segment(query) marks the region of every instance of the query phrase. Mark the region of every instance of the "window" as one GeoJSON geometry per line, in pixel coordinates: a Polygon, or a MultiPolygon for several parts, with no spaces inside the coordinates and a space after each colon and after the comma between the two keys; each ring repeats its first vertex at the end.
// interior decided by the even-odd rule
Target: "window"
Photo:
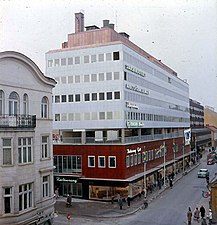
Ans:
{"type": "Polygon", "coordinates": [[[120,99],[120,92],[118,91],[116,92],[114,92],[114,99],[120,99]]]}
{"type": "Polygon", "coordinates": [[[61,58],[61,66],[65,66],[66,64],[66,58],[61,58]]]}
{"type": "Polygon", "coordinates": [[[100,62],[104,61],[104,54],[99,54],[98,57],[98,61],[100,62]]]}
{"type": "Polygon", "coordinates": [[[66,84],[66,76],[62,76],[64,77],[61,77],[61,82],[62,84],[66,84]]]}
{"type": "Polygon", "coordinates": [[[97,75],[95,74],[91,74],[91,82],[96,82],[97,80],[97,75]]]}
{"type": "Polygon", "coordinates": [[[12,187],[6,187],[4,188],[3,189],[3,193],[4,203],[3,201],[4,209],[4,213],[7,214],[12,212],[12,196],[13,198],[12,191],[12,187]]]}
{"type": "Polygon", "coordinates": [[[138,153],[138,164],[141,164],[141,153],[138,153]]]}
{"type": "Polygon", "coordinates": [[[106,80],[112,80],[112,73],[111,72],[107,72],[106,75],[106,80]]]}
{"type": "Polygon", "coordinates": [[[126,168],[130,167],[130,160],[129,156],[126,156],[126,168]]]}
{"type": "Polygon", "coordinates": [[[97,99],[97,93],[92,93],[92,101],[96,101],[97,99]]]}
{"type": "Polygon", "coordinates": [[[85,112],[84,115],[84,120],[90,120],[90,112],[85,112]]]}
{"type": "Polygon", "coordinates": [[[60,114],[55,114],[55,121],[60,121],[60,114]]]}
{"type": "Polygon", "coordinates": [[[12,139],[8,138],[4,138],[3,141],[3,165],[12,165],[12,139]]]}
{"type": "Polygon", "coordinates": [[[71,57],[69,58],[68,59],[68,65],[73,65],[73,58],[71,57]]]}
{"type": "Polygon", "coordinates": [[[41,106],[41,117],[44,118],[48,118],[48,101],[47,97],[43,97],[42,99],[41,106]]]}
{"type": "Polygon", "coordinates": [[[96,55],[91,55],[91,63],[96,62],[96,55]]]}
{"type": "Polygon", "coordinates": [[[76,94],[75,97],[75,102],[80,102],[81,101],[80,96],[80,94],[76,94]]]}
{"type": "Polygon", "coordinates": [[[84,82],[90,82],[90,78],[89,73],[88,75],[84,75],[84,82]]]}
{"type": "Polygon", "coordinates": [[[127,72],[124,71],[124,80],[127,80],[127,72]]]}
{"type": "Polygon", "coordinates": [[[59,66],[59,59],[55,59],[54,62],[54,66],[56,66],[54,67],[59,66]]]}
{"type": "Polygon", "coordinates": [[[24,115],[28,115],[28,96],[29,95],[25,94],[23,96],[23,113],[24,115]]]}
{"type": "Polygon", "coordinates": [[[33,207],[33,184],[31,183],[27,184],[21,185],[19,187],[19,211],[20,211],[33,207]]]}
{"type": "Polygon", "coordinates": [[[88,167],[95,167],[95,156],[88,156],[88,167]]]}
{"type": "Polygon", "coordinates": [[[89,55],[85,55],[87,56],[84,56],[84,63],[89,63],[89,55]]]}
{"type": "Polygon", "coordinates": [[[107,120],[113,119],[112,118],[112,112],[107,112],[107,120]]]}
{"type": "Polygon", "coordinates": [[[105,93],[99,93],[99,100],[105,100],[105,93]]]}
{"type": "Polygon", "coordinates": [[[114,72],[114,80],[119,80],[120,78],[120,73],[118,72],[114,72]]]}
{"type": "Polygon", "coordinates": [[[80,83],[80,75],[76,75],[75,78],[75,83],[80,83]]]}
{"type": "Polygon", "coordinates": [[[49,183],[50,183],[49,179],[50,181],[50,176],[49,175],[47,176],[43,176],[42,188],[43,190],[42,189],[43,198],[51,196],[50,195],[50,190],[48,189],[50,189],[49,185],[50,187],[49,183]]]}
{"type": "Polygon", "coordinates": [[[104,73],[99,73],[99,81],[104,81],[105,80],[104,73]]]}
{"type": "Polygon", "coordinates": [[[42,142],[41,148],[41,152],[42,156],[41,154],[42,159],[50,158],[49,157],[49,136],[42,136],[41,140],[42,142]]]}
{"type": "Polygon", "coordinates": [[[84,94],[84,100],[86,101],[90,101],[90,94],[84,94]]]}
{"type": "Polygon", "coordinates": [[[101,120],[105,120],[105,112],[99,112],[99,119],[101,120]]]}
{"type": "Polygon", "coordinates": [[[53,60],[48,60],[48,67],[52,67],[53,65],[53,60]]]}
{"type": "Polygon", "coordinates": [[[69,121],[73,121],[74,119],[74,113],[69,113],[68,115],[68,119],[69,121]]]}
{"type": "Polygon", "coordinates": [[[67,113],[62,113],[61,116],[61,121],[67,121],[67,113]]]}
{"type": "Polygon", "coordinates": [[[107,99],[108,100],[112,100],[112,92],[108,92],[106,93],[107,99]]]}
{"type": "Polygon", "coordinates": [[[116,156],[109,156],[109,168],[116,168],[116,156]]]}
{"type": "Polygon", "coordinates": [[[119,52],[113,52],[113,60],[119,60],[120,59],[119,56],[119,52]]]}
{"type": "Polygon", "coordinates": [[[134,154],[134,165],[137,165],[137,154],[134,154]]]}
{"type": "Polygon", "coordinates": [[[71,94],[69,95],[68,96],[68,102],[73,102],[73,95],[71,94]]]}
{"type": "Polygon", "coordinates": [[[60,103],[60,96],[58,95],[56,96],[55,97],[55,103],[60,103]]]}
{"type": "Polygon", "coordinates": [[[2,91],[0,91],[0,115],[3,115],[4,113],[4,92],[2,91]]]}
{"type": "Polygon", "coordinates": [[[32,138],[18,138],[18,163],[24,164],[22,163],[28,163],[32,162],[32,138]]]}
{"type": "Polygon", "coordinates": [[[106,61],[111,61],[111,53],[106,53],[106,61]]]}
{"type": "Polygon", "coordinates": [[[73,76],[68,76],[68,83],[73,83],[73,76]]]}
{"type": "Polygon", "coordinates": [[[9,96],[9,115],[12,116],[10,115],[15,115],[19,114],[19,110],[18,112],[19,106],[19,97],[17,93],[16,92],[12,92],[9,96]]]}
{"type": "Polygon", "coordinates": [[[62,95],[61,98],[61,102],[66,102],[66,95],[62,95]]]}
{"type": "Polygon", "coordinates": [[[132,153],[130,156],[130,165],[133,166],[134,164],[134,157],[132,153]]]}
{"type": "Polygon", "coordinates": [[[98,159],[98,167],[101,168],[105,168],[105,156],[99,156],[98,159]]]}
{"type": "Polygon", "coordinates": [[[75,64],[80,64],[80,57],[76,56],[78,57],[75,57],[75,64]]]}

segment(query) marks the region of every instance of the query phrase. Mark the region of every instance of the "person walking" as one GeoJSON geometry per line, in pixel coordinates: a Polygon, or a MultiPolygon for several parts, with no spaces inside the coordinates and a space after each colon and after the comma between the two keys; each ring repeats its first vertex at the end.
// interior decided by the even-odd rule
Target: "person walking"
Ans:
{"type": "Polygon", "coordinates": [[[128,207],[130,207],[130,203],[131,199],[129,195],[128,194],[127,201],[128,207]]]}
{"type": "Polygon", "coordinates": [[[171,190],[173,186],[173,181],[171,177],[170,176],[169,183],[171,190]]]}
{"type": "Polygon", "coordinates": [[[194,218],[198,223],[199,221],[199,219],[200,215],[199,217],[200,213],[198,209],[199,208],[196,208],[194,212],[194,218]]]}
{"type": "Polygon", "coordinates": [[[190,206],[187,213],[188,225],[191,225],[192,216],[192,212],[190,206]]]}
{"type": "Polygon", "coordinates": [[[120,210],[122,210],[123,205],[123,201],[122,198],[119,198],[119,201],[118,199],[120,210]]]}
{"type": "Polygon", "coordinates": [[[204,209],[203,205],[201,205],[200,210],[201,218],[203,219],[205,216],[205,207],[204,209]]]}
{"type": "Polygon", "coordinates": [[[208,217],[209,221],[209,225],[213,224],[212,223],[212,211],[213,210],[209,209],[208,217]]]}

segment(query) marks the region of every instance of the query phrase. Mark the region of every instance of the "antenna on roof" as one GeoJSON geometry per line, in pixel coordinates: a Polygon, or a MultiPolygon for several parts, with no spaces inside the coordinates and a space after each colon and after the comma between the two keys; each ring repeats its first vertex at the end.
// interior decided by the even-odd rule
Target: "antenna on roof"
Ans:
{"type": "Polygon", "coordinates": [[[115,23],[116,25],[115,26],[117,31],[118,26],[117,19],[117,10],[115,10],[115,23]]]}

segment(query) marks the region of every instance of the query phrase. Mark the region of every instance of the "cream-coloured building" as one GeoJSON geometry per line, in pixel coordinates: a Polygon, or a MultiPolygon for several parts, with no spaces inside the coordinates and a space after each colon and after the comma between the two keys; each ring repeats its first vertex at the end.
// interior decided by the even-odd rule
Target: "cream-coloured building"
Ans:
{"type": "Polygon", "coordinates": [[[53,79],[46,77],[40,70],[34,62],[24,55],[16,52],[9,51],[0,53],[0,225],[19,225],[40,224],[47,225],[52,223],[54,209],[53,186],[53,159],[52,138],[51,134],[52,128],[52,113],[51,109],[52,99],[52,89],[56,83],[53,79]]]}

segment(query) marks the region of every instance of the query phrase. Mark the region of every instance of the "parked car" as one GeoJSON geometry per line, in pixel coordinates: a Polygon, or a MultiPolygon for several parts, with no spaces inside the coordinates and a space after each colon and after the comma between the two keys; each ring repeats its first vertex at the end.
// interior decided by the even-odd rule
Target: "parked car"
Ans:
{"type": "Polygon", "coordinates": [[[212,159],[208,159],[207,161],[207,165],[211,165],[215,164],[215,161],[212,159]]]}
{"type": "Polygon", "coordinates": [[[208,169],[200,169],[198,173],[198,178],[204,178],[209,177],[209,173],[208,169]]]}

